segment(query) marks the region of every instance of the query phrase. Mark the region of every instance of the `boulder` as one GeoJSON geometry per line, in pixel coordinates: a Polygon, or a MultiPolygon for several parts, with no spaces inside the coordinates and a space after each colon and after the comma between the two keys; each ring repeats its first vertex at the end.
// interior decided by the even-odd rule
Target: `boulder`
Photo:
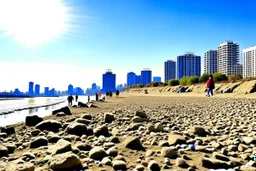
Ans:
{"type": "Polygon", "coordinates": [[[162,147],[161,151],[161,155],[162,157],[166,157],[172,159],[178,158],[177,157],[178,155],[176,150],[174,149],[176,148],[170,147],[162,147]]]}
{"type": "Polygon", "coordinates": [[[65,115],[71,115],[72,114],[68,106],[61,108],[57,110],[52,111],[53,116],[54,115],[61,112],[65,113],[65,115]]]}
{"type": "Polygon", "coordinates": [[[170,134],[168,138],[168,142],[171,147],[171,145],[182,144],[186,144],[186,140],[182,135],[170,134]]]}
{"type": "Polygon", "coordinates": [[[202,166],[209,169],[228,169],[230,167],[227,162],[221,161],[221,160],[206,158],[207,157],[203,157],[202,159],[201,157],[202,166]]]}
{"type": "Polygon", "coordinates": [[[183,168],[188,168],[189,166],[186,161],[187,160],[185,160],[182,158],[177,158],[176,161],[176,166],[183,168]]]}
{"type": "Polygon", "coordinates": [[[140,116],[135,116],[132,118],[132,122],[137,123],[142,122],[142,118],[138,117],[140,116]]]}
{"type": "Polygon", "coordinates": [[[59,154],[67,152],[72,151],[71,142],[68,141],[63,139],[60,139],[56,144],[50,147],[49,146],[48,152],[52,154],[52,155],[59,154]]]}
{"type": "Polygon", "coordinates": [[[38,137],[31,141],[30,144],[30,148],[37,148],[43,146],[47,146],[48,145],[48,141],[47,138],[46,138],[42,136],[40,137],[38,137]]]}
{"type": "Polygon", "coordinates": [[[141,142],[139,138],[137,137],[129,136],[125,139],[124,143],[124,147],[127,148],[134,150],[144,150],[144,147],[143,147],[141,142]]]}
{"type": "Polygon", "coordinates": [[[113,169],[115,170],[119,170],[117,171],[122,170],[127,170],[126,163],[124,161],[120,160],[114,160],[113,163],[113,169]]]}
{"type": "Polygon", "coordinates": [[[77,118],[75,121],[75,122],[80,123],[87,125],[91,124],[93,122],[90,120],[81,118],[77,118]]]}
{"type": "Polygon", "coordinates": [[[111,113],[104,113],[104,119],[105,123],[112,123],[115,119],[114,115],[111,113]]]}
{"type": "Polygon", "coordinates": [[[107,156],[107,154],[105,150],[101,147],[94,147],[94,148],[90,150],[89,155],[90,158],[92,159],[101,161],[103,158],[107,156]]]}
{"type": "Polygon", "coordinates": [[[5,127],[0,127],[0,132],[5,133],[8,135],[15,134],[15,130],[13,126],[9,126],[5,127]]]}
{"type": "Polygon", "coordinates": [[[0,158],[6,156],[8,156],[8,148],[2,145],[0,145],[0,158]]]}
{"type": "Polygon", "coordinates": [[[192,133],[193,133],[200,136],[206,136],[207,134],[206,130],[201,126],[195,126],[193,127],[192,128],[192,133]]]}
{"type": "Polygon", "coordinates": [[[78,156],[76,155],[71,152],[65,152],[67,153],[57,154],[59,155],[54,155],[50,160],[50,168],[54,170],[72,170],[74,168],[81,167],[81,162],[78,156]]]}
{"type": "Polygon", "coordinates": [[[92,120],[92,115],[90,114],[84,114],[81,118],[89,120],[92,120]]]}
{"type": "Polygon", "coordinates": [[[81,107],[89,108],[88,107],[88,105],[84,103],[80,102],[78,102],[78,106],[81,107]]]}
{"type": "Polygon", "coordinates": [[[110,135],[107,127],[103,125],[103,126],[98,127],[95,129],[94,130],[94,135],[98,137],[101,135],[106,136],[104,137],[109,137],[110,135]]]}
{"type": "Polygon", "coordinates": [[[62,129],[62,124],[60,122],[53,120],[47,120],[43,121],[36,125],[36,129],[40,129],[42,131],[46,130],[47,131],[58,132],[61,127],[62,129]]]}
{"type": "Polygon", "coordinates": [[[155,160],[151,160],[148,165],[148,170],[151,171],[160,171],[161,169],[157,162],[155,160]]]}
{"type": "Polygon", "coordinates": [[[135,114],[135,116],[139,116],[141,118],[147,118],[147,114],[143,111],[136,111],[135,114]]]}
{"type": "Polygon", "coordinates": [[[79,123],[72,123],[74,124],[70,124],[66,129],[66,132],[69,134],[75,135],[79,136],[86,135],[87,131],[87,128],[85,124],[79,123]]]}
{"type": "Polygon", "coordinates": [[[30,163],[27,163],[17,164],[13,162],[7,162],[9,163],[1,162],[0,160],[0,171],[34,171],[35,169],[35,168],[34,164],[30,163]]]}
{"type": "Polygon", "coordinates": [[[25,121],[26,126],[35,126],[39,123],[43,121],[43,118],[40,117],[36,115],[31,115],[33,116],[26,116],[25,121]]]}

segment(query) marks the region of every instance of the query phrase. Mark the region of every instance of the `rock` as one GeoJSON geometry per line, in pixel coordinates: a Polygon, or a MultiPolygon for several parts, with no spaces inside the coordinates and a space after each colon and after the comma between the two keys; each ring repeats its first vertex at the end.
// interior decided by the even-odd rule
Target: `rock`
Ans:
{"type": "Polygon", "coordinates": [[[93,122],[91,120],[79,118],[75,120],[75,122],[80,123],[87,125],[91,124],[93,122]]]}
{"type": "Polygon", "coordinates": [[[156,161],[155,160],[151,160],[148,165],[148,170],[151,171],[160,171],[160,167],[156,161]]]}
{"type": "Polygon", "coordinates": [[[81,118],[89,120],[92,120],[92,115],[90,114],[84,114],[81,118]]]}
{"type": "Polygon", "coordinates": [[[25,121],[26,126],[35,126],[39,123],[43,121],[43,118],[40,117],[36,115],[31,115],[33,116],[26,116],[25,121]]]}
{"type": "Polygon", "coordinates": [[[8,156],[8,148],[2,145],[0,145],[0,158],[6,156],[8,156]]]}
{"type": "Polygon", "coordinates": [[[135,167],[136,171],[144,171],[144,166],[140,164],[135,167]]]}
{"type": "Polygon", "coordinates": [[[42,137],[38,137],[31,141],[30,146],[30,148],[37,148],[43,146],[47,146],[48,145],[48,141],[46,137],[40,136],[42,137]]]}
{"type": "Polygon", "coordinates": [[[104,119],[105,123],[112,123],[115,119],[114,115],[111,113],[104,113],[104,119]]]}
{"type": "Polygon", "coordinates": [[[8,126],[6,127],[0,127],[0,132],[5,133],[8,135],[10,135],[15,134],[15,130],[14,126],[8,126]]]}
{"type": "Polygon", "coordinates": [[[7,138],[8,135],[5,133],[0,133],[0,138],[7,138]]]}
{"type": "Polygon", "coordinates": [[[230,159],[226,156],[222,154],[215,152],[213,154],[213,158],[224,161],[230,161],[230,159]]]}
{"type": "Polygon", "coordinates": [[[62,124],[60,122],[53,120],[47,120],[43,121],[36,125],[36,129],[40,129],[42,131],[46,130],[47,131],[58,132],[61,127],[62,129],[62,124]]]}
{"type": "Polygon", "coordinates": [[[110,147],[112,148],[109,148],[106,152],[108,156],[115,157],[118,155],[118,150],[114,147],[110,147]]]}
{"type": "Polygon", "coordinates": [[[98,127],[95,129],[94,130],[94,135],[98,137],[101,135],[106,136],[104,137],[109,137],[109,135],[110,135],[107,127],[103,125],[103,126],[98,127]]]}
{"type": "Polygon", "coordinates": [[[71,151],[72,151],[71,142],[68,141],[63,139],[60,139],[56,144],[50,147],[49,148],[48,152],[52,154],[52,155],[64,153],[71,151]]]}
{"type": "Polygon", "coordinates": [[[104,157],[101,162],[102,164],[111,166],[112,162],[109,157],[104,157]]]}
{"type": "Polygon", "coordinates": [[[171,147],[171,145],[182,144],[186,144],[186,140],[182,135],[170,134],[168,138],[168,142],[171,147]]]}
{"type": "Polygon", "coordinates": [[[26,152],[22,154],[22,158],[29,158],[31,161],[31,159],[35,159],[36,157],[33,153],[29,152],[26,152]]]}
{"type": "Polygon", "coordinates": [[[8,154],[10,154],[14,153],[14,152],[16,149],[16,145],[14,144],[5,144],[5,146],[6,146],[8,150],[8,154]]]}
{"type": "Polygon", "coordinates": [[[254,167],[252,167],[244,165],[240,167],[240,170],[243,171],[256,171],[256,168],[254,167]]]}
{"type": "Polygon", "coordinates": [[[156,131],[154,125],[150,124],[147,124],[146,127],[148,133],[155,132],[156,131]]]}
{"type": "Polygon", "coordinates": [[[8,162],[10,163],[1,162],[0,160],[0,171],[34,171],[35,169],[35,168],[34,164],[30,163],[17,164],[13,162],[8,162]]]}
{"type": "Polygon", "coordinates": [[[47,139],[48,137],[48,142],[51,143],[55,143],[62,138],[58,135],[53,133],[51,135],[49,132],[47,139]]]}
{"type": "Polygon", "coordinates": [[[139,128],[140,127],[145,126],[141,123],[134,123],[130,125],[128,129],[129,130],[138,130],[139,128]]]}
{"type": "Polygon", "coordinates": [[[125,140],[124,143],[124,147],[127,148],[135,150],[144,150],[144,148],[141,143],[140,139],[137,137],[128,136],[125,140]]]}
{"type": "Polygon", "coordinates": [[[81,107],[89,108],[87,104],[80,102],[78,102],[78,106],[81,107]]]}
{"type": "Polygon", "coordinates": [[[126,167],[126,163],[124,161],[120,160],[114,160],[113,163],[113,169],[115,170],[119,170],[117,171],[123,170],[123,171],[127,169],[126,167]]]}
{"type": "Polygon", "coordinates": [[[84,143],[80,143],[75,146],[75,147],[82,151],[90,151],[92,149],[91,145],[84,143]]]}
{"type": "Polygon", "coordinates": [[[139,116],[141,118],[147,118],[147,114],[145,112],[141,111],[136,111],[135,114],[135,116],[139,116]]]}
{"type": "Polygon", "coordinates": [[[244,143],[248,145],[253,144],[255,144],[256,141],[255,141],[254,137],[243,137],[242,139],[244,143]]]}
{"type": "Polygon", "coordinates": [[[177,158],[176,161],[176,166],[183,168],[188,168],[189,166],[186,161],[187,160],[185,160],[182,158],[177,158]]]}
{"type": "Polygon", "coordinates": [[[89,155],[90,158],[92,159],[101,161],[103,158],[107,156],[107,154],[105,150],[101,147],[94,147],[94,148],[90,150],[89,155]]]}
{"type": "Polygon", "coordinates": [[[66,132],[69,134],[75,135],[79,136],[86,135],[87,131],[87,128],[85,124],[79,123],[72,123],[74,124],[70,124],[66,129],[66,132]]]}
{"type": "Polygon", "coordinates": [[[228,169],[230,167],[227,162],[221,161],[221,160],[206,158],[207,157],[203,157],[201,160],[202,164],[203,167],[211,169],[228,169]]]}
{"type": "Polygon", "coordinates": [[[97,106],[91,103],[89,103],[87,104],[89,108],[99,108],[97,106]]]}
{"type": "Polygon", "coordinates": [[[41,131],[38,129],[34,129],[36,130],[31,131],[31,135],[34,136],[40,135],[39,134],[41,131]]]}
{"type": "Polygon", "coordinates": [[[207,133],[203,127],[199,126],[196,126],[192,127],[192,133],[193,133],[200,136],[206,136],[207,134],[207,133]]]}
{"type": "Polygon", "coordinates": [[[155,131],[159,132],[163,131],[164,128],[162,124],[160,123],[156,123],[155,127],[155,131]]]}
{"type": "Polygon", "coordinates": [[[58,117],[62,117],[67,115],[63,112],[60,112],[55,115],[58,117]]]}
{"type": "Polygon", "coordinates": [[[72,115],[72,114],[68,106],[61,108],[57,110],[52,111],[53,116],[54,115],[61,112],[65,113],[65,115],[72,115]]]}
{"type": "Polygon", "coordinates": [[[71,152],[68,152],[64,153],[56,155],[53,156],[50,161],[50,168],[54,170],[58,170],[63,169],[61,170],[66,170],[70,169],[70,170],[74,168],[79,167],[81,166],[81,162],[78,156],[74,154],[71,152]]]}
{"type": "Polygon", "coordinates": [[[247,146],[243,144],[239,144],[238,149],[238,151],[243,152],[248,149],[248,146],[247,146]]]}
{"type": "Polygon", "coordinates": [[[178,155],[176,151],[173,147],[162,147],[161,152],[161,156],[163,157],[167,157],[171,159],[175,159],[178,155]]]}
{"type": "Polygon", "coordinates": [[[137,123],[142,122],[142,118],[138,116],[134,116],[132,119],[132,122],[137,123]]]}

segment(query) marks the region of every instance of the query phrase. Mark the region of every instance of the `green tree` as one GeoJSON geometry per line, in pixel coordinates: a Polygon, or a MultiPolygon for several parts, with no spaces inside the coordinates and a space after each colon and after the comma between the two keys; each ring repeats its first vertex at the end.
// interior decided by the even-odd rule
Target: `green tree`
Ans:
{"type": "Polygon", "coordinates": [[[185,76],[181,78],[179,82],[180,82],[180,85],[185,86],[187,85],[187,82],[189,78],[188,76],[185,76]]]}
{"type": "Polygon", "coordinates": [[[171,86],[175,86],[180,84],[179,80],[173,79],[172,79],[168,81],[168,85],[171,86]]]}
{"type": "Polygon", "coordinates": [[[199,77],[197,76],[190,76],[187,81],[187,85],[191,85],[196,84],[199,82],[199,77]]]}
{"type": "Polygon", "coordinates": [[[234,75],[228,76],[228,81],[231,82],[235,82],[244,78],[243,77],[241,74],[236,74],[234,75]]]}
{"type": "Polygon", "coordinates": [[[202,83],[206,82],[208,80],[209,76],[209,74],[205,73],[201,75],[199,79],[199,82],[202,83]]]}
{"type": "Polygon", "coordinates": [[[226,75],[219,72],[217,72],[213,74],[213,78],[215,82],[226,81],[228,80],[228,77],[226,75]]]}

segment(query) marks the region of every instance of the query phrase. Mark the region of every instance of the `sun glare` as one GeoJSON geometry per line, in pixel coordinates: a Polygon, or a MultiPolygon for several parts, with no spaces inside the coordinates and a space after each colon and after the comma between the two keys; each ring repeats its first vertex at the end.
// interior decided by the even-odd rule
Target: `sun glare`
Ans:
{"type": "Polygon", "coordinates": [[[68,26],[68,20],[70,19],[69,10],[64,4],[61,0],[0,0],[0,31],[3,31],[4,35],[11,36],[16,40],[26,46],[32,47],[47,42],[56,36],[60,35],[61,33],[65,32],[68,26]]]}

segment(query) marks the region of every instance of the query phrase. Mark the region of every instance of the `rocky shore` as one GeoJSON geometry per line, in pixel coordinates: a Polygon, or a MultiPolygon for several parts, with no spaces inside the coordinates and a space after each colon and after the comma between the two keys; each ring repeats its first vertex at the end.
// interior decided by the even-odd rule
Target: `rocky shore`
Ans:
{"type": "Polygon", "coordinates": [[[26,123],[22,123],[1,129],[0,138],[0,171],[15,171],[76,170],[100,171],[125,170],[149,171],[172,170],[206,170],[213,169],[256,170],[256,163],[253,159],[256,152],[256,124],[255,120],[256,114],[256,99],[232,98],[184,97],[132,96],[124,95],[118,98],[113,97],[102,102],[93,103],[94,107],[75,107],[54,112],[53,115],[42,118],[35,116],[26,117],[26,123]]]}

